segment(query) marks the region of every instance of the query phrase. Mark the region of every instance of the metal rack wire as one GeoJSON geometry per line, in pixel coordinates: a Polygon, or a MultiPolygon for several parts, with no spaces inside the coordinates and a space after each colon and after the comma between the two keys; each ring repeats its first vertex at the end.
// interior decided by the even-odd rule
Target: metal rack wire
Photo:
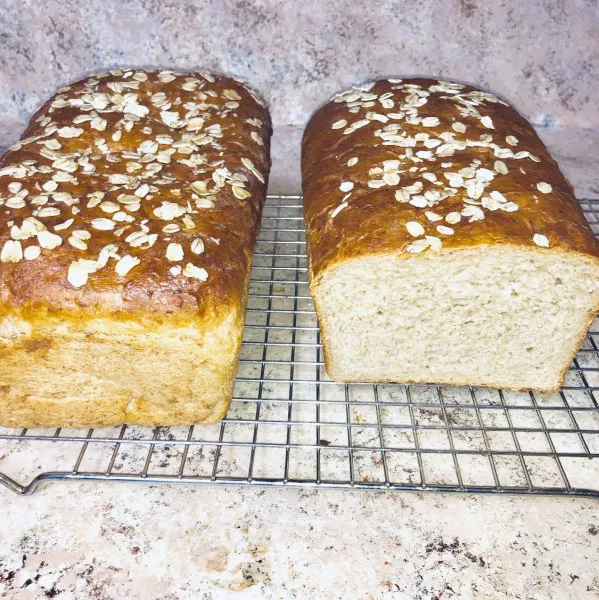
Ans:
{"type": "MultiPolygon", "coordinates": [[[[129,426],[108,429],[0,430],[0,483],[19,494],[29,494],[47,480],[90,480],[292,486],[427,491],[585,496],[599,498],[599,348],[597,344],[599,329],[594,325],[570,368],[564,388],[557,394],[518,393],[484,388],[357,384],[342,384],[329,380],[323,366],[319,332],[307,285],[305,245],[300,196],[270,196],[264,209],[263,225],[255,254],[243,347],[234,398],[228,415],[220,425],[146,428],[129,426]]],[[[595,233],[599,234],[599,200],[581,200],[581,205],[595,233]]]]}

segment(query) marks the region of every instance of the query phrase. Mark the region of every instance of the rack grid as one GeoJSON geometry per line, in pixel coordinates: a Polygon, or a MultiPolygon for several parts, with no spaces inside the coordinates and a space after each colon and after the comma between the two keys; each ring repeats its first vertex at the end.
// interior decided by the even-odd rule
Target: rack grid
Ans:
{"type": "MultiPolygon", "coordinates": [[[[232,405],[225,419],[218,425],[146,428],[126,425],[107,429],[0,429],[0,483],[20,494],[32,494],[42,482],[53,480],[94,480],[166,483],[225,484],[453,492],[583,496],[599,498],[599,329],[595,323],[568,371],[565,387],[556,394],[525,393],[472,387],[442,387],[434,385],[346,384],[330,381],[323,366],[319,331],[307,284],[307,270],[301,196],[268,196],[252,269],[249,301],[240,365],[232,405]]],[[[599,200],[583,199],[580,204],[595,233],[599,235],[599,200]]]]}

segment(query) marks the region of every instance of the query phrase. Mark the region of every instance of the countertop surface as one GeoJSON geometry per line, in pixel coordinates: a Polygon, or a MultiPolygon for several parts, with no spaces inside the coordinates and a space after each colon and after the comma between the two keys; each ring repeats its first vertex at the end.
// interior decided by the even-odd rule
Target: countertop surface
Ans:
{"type": "Polygon", "coordinates": [[[0,489],[2,516],[0,523],[0,596],[16,600],[37,598],[152,599],[357,599],[427,600],[516,598],[525,600],[599,599],[599,502],[581,499],[464,496],[323,490],[273,489],[71,483],[44,486],[32,497],[18,497],[0,489]]]}

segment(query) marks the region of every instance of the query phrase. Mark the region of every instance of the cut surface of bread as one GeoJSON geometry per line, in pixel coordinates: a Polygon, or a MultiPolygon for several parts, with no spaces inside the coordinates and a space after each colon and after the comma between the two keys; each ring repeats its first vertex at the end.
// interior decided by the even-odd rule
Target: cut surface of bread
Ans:
{"type": "Polygon", "coordinates": [[[562,385],[567,368],[594,315],[599,298],[599,265],[583,257],[564,258],[530,250],[483,246],[408,259],[391,253],[349,260],[329,269],[312,289],[316,303],[323,337],[327,372],[333,380],[477,385],[511,389],[555,391],[562,385]]]}

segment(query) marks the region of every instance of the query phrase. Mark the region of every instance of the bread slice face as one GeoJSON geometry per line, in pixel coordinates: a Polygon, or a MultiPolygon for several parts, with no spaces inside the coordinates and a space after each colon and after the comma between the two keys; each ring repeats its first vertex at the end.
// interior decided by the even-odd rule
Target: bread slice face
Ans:
{"type": "Polygon", "coordinates": [[[435,383],[446,385],[476,385],[519,390],[556,391],[563,385],[567,369],[596,313],[599,302],[599,264],[596,259],[577,253],[555,252],[518,246],[482,245],[475,247],[411,255],[399,253],[375,253],[335,263],[312,281],[311,289],[322,333],[327,374],[334,380],[353,382],[435,383]]]}

